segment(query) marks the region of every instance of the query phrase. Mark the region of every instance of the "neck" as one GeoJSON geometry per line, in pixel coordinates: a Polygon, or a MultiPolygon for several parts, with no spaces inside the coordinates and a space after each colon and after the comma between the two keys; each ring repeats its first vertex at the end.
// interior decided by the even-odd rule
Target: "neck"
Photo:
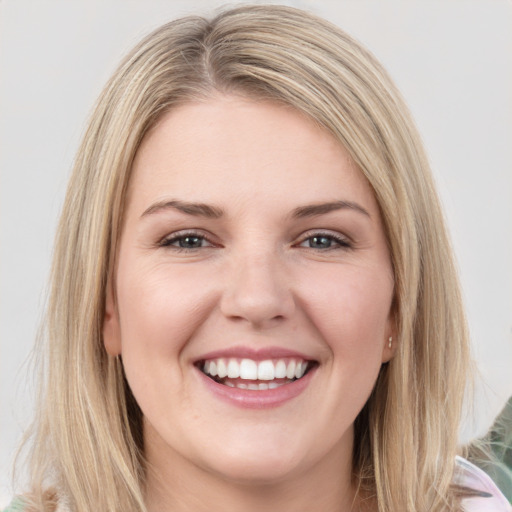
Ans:
{"type": "Polygon", "coordinates": [[[281,512],[354,512],[360,508],[355,505],[355,491],[351,482],[351,450],[343,454],[336,450],[329,454],[314,466],[302,472],[298,470],[276,482],[236,481],[197,465],[174,452],[169,453],[169,446],[159,446],[154,442],[147,445],[146,456],[148,462],[146,480],[146,491],[147,509],[151,512],[210,512],[215,509],[225,512],[258,512],[277,509],[281,512]]]}

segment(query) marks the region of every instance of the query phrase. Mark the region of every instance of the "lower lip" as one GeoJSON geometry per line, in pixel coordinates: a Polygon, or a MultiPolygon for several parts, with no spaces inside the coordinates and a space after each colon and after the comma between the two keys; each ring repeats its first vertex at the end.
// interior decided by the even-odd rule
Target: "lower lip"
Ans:
{"type": "Polygon", "coordinates": [[[255,390],[241,389],[220,384],[204,374],[201,370],[197,369],[202,381],[213,394],[222,400],[241,408],[259,409],[272,408],[280,406],[299,396],[307,387],[312,379],[318,367],[314,367],[303,377],[288,384],[283,385],[273,389],[261,390],[255,390]]]}

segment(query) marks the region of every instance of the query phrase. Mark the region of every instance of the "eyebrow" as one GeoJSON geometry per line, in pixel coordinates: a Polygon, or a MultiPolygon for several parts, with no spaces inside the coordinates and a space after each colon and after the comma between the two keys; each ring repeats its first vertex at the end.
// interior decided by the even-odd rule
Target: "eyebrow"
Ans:
{"type": "Polygon", "coordinates": [[[224,214],[223,210],[217,207],[202,203],[189,202],[178,200],[166,200],[155,203],[145,210],[141,216],[142,217],[152,214],[171,209],[174,209],[189,215],[210,218],[219,218],[224,214]]]}
{"type": "MultiPolygon", "coordinates": [[[[216,219],[223,216],[224,212],[221,208],[203,203],[190,202],[174,199],[156,202],[144,211],[141,217],[143,217],[163,211],[171,209],[177,210],[188,215],[216,219]]],[[[303,218],[312,217],[329,213],[337,210],[348,209],[361,213],[371,218],[367,210],[355,202],[342,200],[308,205],[295,208],[291,213],[291,218],[303,218]]]]}
{"type": "Polygon", "coordinates": [[[350,201],[341,200],[325,203],[314,204],[299,207],[293,210],[292,215],[293,218],[300,218],[311,217],[324,214],[343,209],[348,209],[356,211],[365,215],[371,218],[371,217],[368,211],[357,203],[350,201]]]}

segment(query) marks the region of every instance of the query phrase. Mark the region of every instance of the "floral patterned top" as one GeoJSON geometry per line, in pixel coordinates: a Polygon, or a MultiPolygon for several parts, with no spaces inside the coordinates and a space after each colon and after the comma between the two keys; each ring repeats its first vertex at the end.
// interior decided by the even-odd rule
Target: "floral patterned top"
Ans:
{"type": "Polygon", "coordinates": [[[473,496],[463,499],[462,504],[464,512],[512,512],[512,507],[505,497],[497,487],[490,477],[482,470],[468,461],[460,457],[456,457],[456,462],[457,470],[454,479],[455,484],[477,491],[478,495],[473,496]]]}

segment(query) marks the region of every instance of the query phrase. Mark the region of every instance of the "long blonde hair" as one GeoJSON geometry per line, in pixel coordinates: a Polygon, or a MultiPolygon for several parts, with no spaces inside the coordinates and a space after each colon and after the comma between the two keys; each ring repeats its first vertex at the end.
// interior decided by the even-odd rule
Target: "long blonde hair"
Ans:
{"type": "Polygon", "coordinates": [[[356,421],[353,475],[362,496],[374,496],[380,512],[456,510],[450,487],[457,444],[459,419],[469,360],[466,324],[450,247],[427,159],[405,103],[385,71],[367,50],[335,26],[302,11],[280,6],[243,6],[223,12],[211,20],[192,16],[166,24],[149,35],[127,56],[107,84],[95,108],[77,156],[58,229],[46,326],[47,358],[44,374],[45,383],[36,421],[31,466],[33,506],[43,509],[44,491],[52,486],[73,510],[144,511],[144,467],[141,413],[126,383],[119,360],[109,357],[103,347],[102,328],[106,286],[112,274],[132,162],[143,137],[164,113],[179,104],[211,96],[215,92],[243,94],[289,105],[310,117],[336,137],[349,152],[372,187],[382,213],[394,269],[396,326],[399,334],[397,356],[383,366],[370,399],[356,421]]]}

